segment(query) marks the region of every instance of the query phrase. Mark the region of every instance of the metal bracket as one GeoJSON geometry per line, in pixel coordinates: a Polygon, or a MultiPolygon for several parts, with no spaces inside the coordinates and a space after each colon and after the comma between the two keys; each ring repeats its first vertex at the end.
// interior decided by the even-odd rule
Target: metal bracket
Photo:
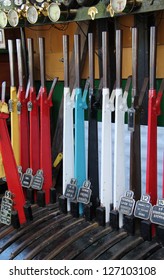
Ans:
{"type": "Polygon", "coordinates": [[[114,110],[114,104],[115,94],[115,90],[114,88],[109,99],[109,101],[107,105],[107,106],[110,110],[112,113],[114,110]]]}
{"type": "Polygon", "coordinates": [[[10,99],[8,102],[9,108],[9,112],[13,112],[13,104],[14,104],[13,100],[10,99]]]}
{"type": "Polygon", "coordinates": [[[126,112],[128,109],[127,103],[128,91],[124,91],[123,97],[122,98],[122,102],[119,107],[120,110],[124,112],[126,112]]]}
{"type": "Polygon", "coordinates": [[[88,10],[88,15],[92,18],[90,19],[94,20],[96,16],[97,13],[98,15],[98,9],[95,7],[90,7],[88,10]]]}
{"type": "Polygon", "coordinates": [[[27,104],[27,108],[29,112],[31,112],[33,108],[33,105],[31,101],[30,100],[27,104]]]}
{"type": "Polygon", "coordinates": [[[18,101],[17,104],[17,114],[21,114],[21,108],[22,106],[20,101],[18,101]]]}

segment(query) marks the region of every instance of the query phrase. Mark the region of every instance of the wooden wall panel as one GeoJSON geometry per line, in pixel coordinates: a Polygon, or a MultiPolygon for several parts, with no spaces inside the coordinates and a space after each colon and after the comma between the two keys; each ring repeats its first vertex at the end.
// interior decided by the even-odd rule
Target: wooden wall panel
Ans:
{"type": "Polygon", "coordinates": [[[130,16],[123,16],[118,18],[118,24],[117,22],[118,28],[120,28],[122,30],[123,34],[123,48],[127,48],[131,47],[131,29],[134,25],[134,18],[131,14],[130,16]]]}
{"type": "Polygon", "coordinates": [[[40,37],[44,37],[45,39],[45,49],[46,57],[45,55],[46,63],[46,79],[48,80],[52,80],[55,76],[59,77],[60,80],[63,80],[63,71],[64,67],[63,62],[63,52],[62,37],[65,33],[69,35],[69,39],[70,59],[71,57],[73,46],[73,42],[74,42],[73,38],[76,31],[77,25],[76,23],[70,23],[67,29],[62,31],[62,28],[61,30],[57,29],[61,27],[58,24],[56,29],[55,26],[47,26],[31,28],[26,28],[26,37],[29,38],[33,38],[34,40],[34,53],[35,51],[34,57],[35,63],[34,67],[35,75],[35,79],[39,80],[40,79],[40,75],[39,73],[40,69],[39,60],[39,55],[38,38],[40,37]]]}
{"type": "Polygon", "coordinates": [[[159,13],[158,20],[156,20],[156,24],[158,28],[157,31],[158,31],[157,34],[157,44],[160,45],[164,45],[164,31],[163,33],[164,27],[164,14],[159,13]]]}
{"type": "MultiPolygon", "coordinates": [[[[55,76],[59,77],[59,80],[63,80],[63,71],[64,67],[62,59],[63,57],[63,51],[62,38],[63,34],[68,34],[69,36],[69,40],[70,58],[71,58],[73,47],[74,37],[75,31],[76,33],[77,24],[75,23],[70,23],[65,31],[59,30],[52,26],[48,26],[28,28],[25,29],[26,34],[26,38],[33,38],[34,42],[34,56],[35,66],[34,64],[35,78],[36,80],[40,80],[40,72],[39,57],[38,38],[40,37],[44,37],[45,39],[46,65],[46,79],[48,80],[52,80],[55,76]]],[[[88,72],[88,57],[86,57],[86,59],[84,69],[82,74],[82,78],[84,79],[88,77],[89,73],[88,72]]],[[[95,78],[97,79],[99,78],[98,65],[98,57],[95,53],[95,78]]]]}
{"type": "MultiPolygon", "coordinates": [[[[35,79],[40,80],[40,75],[39,73],[40,69],[39,62],[38,39],[40,37],[45,37],[46,61],[46,80],[52,80],[55,76],[59,77],[59,80],[63,80],[63,64],[62,60],[63,56],[62,37],[63,34],[68,34],[70,39],[70,58],[72,53],[73,45],[73,37],[77,27],[77,23],[69,23],[68,26],[55,25],[49,26],[37,26],[30,28],[25,28],[26,37],[30,37],[34,39],[35,63],[35,79]],[[66,30],[62,30],[63,26],[66,30]],[[61,27],[61,30],[56,29],[61,27]]],[[[123,31],[123,62],[122,77],[126,79],[131,74],[132,68],[131,64],[132,60],[131,55],[131,29],[134,25],[134,19],[132,15],[120,17],[117,23],[117,28],[121,28],[123,31]]],[[[157,16],[158,27],[157,42],[158,45],[157,50],[157,78],[161,78],[164,77],[164,72],[163,61],[162,56],[164,59],[164,31],[163,33],[164,25],[164,21],[163,14],[159,14],[159,20],[157,16]]],[[[88,77],[88,57],[86,57],[84,69],[82,74],[82,78],[85,79],[88,77]]],[[[95,52],[95,78],[99,79],[98,61],[98,57],[95,52]]],[[[96,53],[97,51],[97,41],[95,41],[96,53]]]]}
{"type": "Polygon", "coordinates": [[[122,78],[125,79],[130,75],[132,74],[132,52],[131,48],[123,48],[122,59],[122,65],[123,63],[122,72],[122,78]]]}
{"type": "Polygon", "coordinates": [[[158,45],[157,52],[157,63],[156,72],[156,76],[159,78],[164,78],[164,45],[160,45],[159,47],[158,45]]]}

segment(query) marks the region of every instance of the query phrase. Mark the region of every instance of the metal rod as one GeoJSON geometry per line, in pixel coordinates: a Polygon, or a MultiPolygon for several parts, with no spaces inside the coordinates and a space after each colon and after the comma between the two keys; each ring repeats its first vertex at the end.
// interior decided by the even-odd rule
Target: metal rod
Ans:
{"type": "Polygon", "coordinates": [[[69,85],[69,36],[67,35],[63,35],[63,48],[64,64],[64,87],[68,87],[69,85]]]}
{"type": "Polygon", "coordinates": [[[3,81],[2,84],[1,97],[1,101],[4,102],[5,102],[6,86],[6,81],[3,81]]]}
{"type": "Polygon", "coordinates": [[[164,89],[164,80],[163,78],[160,86],[159,91],[159,92],[163,93],[164,89]]]}
{"type": "Polygon", "coordinates": [[[88,35],[88,43],[89,59],[89,72],[90,84],[90,88],[93,89],[94,87],[94,58],[93,43],[93,35],[94,34],[90,33],[88,35]]]}
{"type": "Polygon", "coordinates": [[[30,80],[29,78],[27,84],[26,88],[25,99],[27,99],[29,95],[30,87],[30,80]]]}
{"type": "Polygon", "coordinates": [[[141,107],[142,105],[143,100],[144,96],[145,92],[146,94],[147,85],[148,87],[148,82],[149,78],[147,77],[145,78],[144,79],[143,84],[140,92],[138,102],[138,106],[141,107]]]}
{"type": "Polygon", "coordinates": [[[156,67],[156,27],[154,26],[150,28],[150,66],[149,83],[150,87],[148,88],[153,89],[155,88],[156,67]]]}
{"type": "Polygon", "coordinates": [[[44,38],[40,37],[39,40],[39,46],[40,62],[40,70],[41,86],[44,87],[45,87],[45,42],[44,38]]]}
{"type": "Polygon", "coordinates": [[[48,99],[51,99],[52,97],[53,92],[55,87],[58,80],[58,79],[56,76],[53,81],[48,95],[48,99]]]}
{"type": "Polygon", "coordinates": [[[107,88],[107,62],[108,58],[107,60],[108,55],[107,48],[107,32],[102,32],[102,60],[103,76],[103,88],[107,88]]]}
{"type": "Polygon", "coordinates": [[[10,86],[13,87],[15,86],[14,69],[14,59],[13,44],[13,40],[8,40],[8,45],[9,57],[10,73],[10,86]]]}
{"type": "Polygon", "coordinates": [[[26,44],[25,28],[24,27],[20,27],[21,42],[22,48],[22,55],[24,70],[25,78],[27,84],[28,77],[28,73],[27,60],[26,44]]]}
{"type": "Polygon", "coordinates": [[[131,84],[132,77],[130,76],[128,76],[125,87],[124,92],[128,92],[131,84]]]}
{"type": "Polygon", "coordinates": [[[134,98],[136,96],[137,92],[137,76],[138,60],[138,32],[137,28],[132,28],[132,97],[134,98]]]}
{"type": "Polygon", "coordinates": [[[74,43],[75,59],[75,71],[76,83],[76,87],[79,88],[80,88],[80,35],[74,35],[74,43]]]}
{"type": "Polygon", "coordinates": [[[116,89],[119,88],[121,88],[121,84],[122,68],[122,41],[121,43],[122,38],[122,34],[121,30],[116,30],[116,89]]]}
{"type": "Polygon", "coordinates": [[[28,53],[28,64],[29,72],[30,86],[33,87],[34,85],[34,67],[33,69],[34,61],[33,46],[33,39],[29,38],[27,39],[28,53]]]}
{"type": "Polygon", "coordinates": [[[21,41],[20,39],[16,39],[16,44],[17,54],[18,70],[19,86],[22,87],[23,87],[23,70],[22,55],[22,48],[21,41]]]}

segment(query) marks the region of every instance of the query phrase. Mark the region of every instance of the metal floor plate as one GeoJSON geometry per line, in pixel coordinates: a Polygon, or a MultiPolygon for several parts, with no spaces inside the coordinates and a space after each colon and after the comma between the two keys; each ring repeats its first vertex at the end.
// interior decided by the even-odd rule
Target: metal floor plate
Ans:
{"type": "Polygon", "coordinates": [[[123,229],[117,231],[113,230],[108,224],[104,227],[99,226],[97,222],[94,221],[90,222],[86,221],[84,217],[75,218],[70,214],[64,214],[59,210],[58,203],[39,208],[37,205],[32,205],[33,220],[23,225],[18,229],[14,229],[12,226],[0,225],[0,260],[29,260],[33,259],[38,260],[50,260],[54,259],[59,260],[65,259],[70,260],[90,260],[94,259],[105,260],[115,260],[120,259],[125,260],[160,259],[164,259],[164,249],[161,244],[154,240],[150,242],[148,241],[144,241],[139,235],[131,236],[123,229]]]}

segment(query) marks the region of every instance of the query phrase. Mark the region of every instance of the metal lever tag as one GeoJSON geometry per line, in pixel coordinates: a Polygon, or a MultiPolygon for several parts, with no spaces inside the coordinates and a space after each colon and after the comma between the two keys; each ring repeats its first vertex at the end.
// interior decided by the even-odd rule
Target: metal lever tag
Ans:
{"type": "Polygon", "coordinates": [[[10,99],[8,102],[9,110],[9,112],[13,112],[13,100],[10,99]]]}
{"type": "Polygon", "coordinates": [[[135,200],[133,199],[134,193],[131,191],[127,191],[125,194],[125,196],[122,196],[120,200],[119,211],[120,212],[123,214],[128,215],[128,216],[132,215],[135,203],[135,200]]]}
{"type": "Polygon", "coordinates": [[[27,108],[29,112],[32,111],[33,105],[31,101],[30,100],[27,104],[27,108]]]}
{"type": "Polygon", "coordinates": [[[26,172],[23,174],[22,181],[22,187],[29,188],[31,187],[32,179],[33,181],[32,169],[31,168],[27,168],[26,172]]]}
{"type": "Polygon", "coordinates": [[[18,101],[17,104],[17,114],[21,114],[21,108],[22,106],[20,101],[18,101]]]}
{"type": "Polygon", "coordinates": [[[18,169],[18,173],[21,183],[22,181],[23,174],[22,171],[22,166],[18,166],[17,169],[18,169]]]}
{"type": "Polygon", "coordinates": [[[4,224],[9,225],[11,224],[11,216],[13,205],[12,195],[10,191],[6,191],[5,194],[6,195],[2,197],[1,205],[0,218],[0,222],[4,224]]]}
{"type": "Polygon", "coordinates": [[[157,204],[158,205],[154,205],[152,208],[152,211],[150,219],[152,223],[157,224],[163,226],[164,226],[164,199],[158,199],[157,204]]]}
{"type": "Polygon", "coordinates": [[[150,202],[150,196],[148,195],[142,195],[141,199],[136,202],[136,204],[134,212],[134,216],[141,219],[146,220],[147,220],[151,217],[150,216],[152,209],[152,204],[150,202]]]}
{"type": "Polygon", "coordinates": [[[83,184],[83,186],[79,189],[77,197],[77,201],[84,204],[89,204],[92,192],[90,188],[91,186],[91,182],[88,180],[86,180],[83,184]]]}
{"type": "Polygon", "coordinates": [[[128,111],[128,130],[132,132],[134,132],[135,128],[135,109],[134,108],[130,108],[128,111]]]}
{"type": "Polygon", "coordinates": [[[40,169],[40,171],[39,169],[33,178],[32,185],[31,183],[31,188],[38,190],[42,190],[42,188],[44,180],[43,174],[43,170],[40,169]]]}
{"type": "Polygon", "coordinates": [[[76,179],[72,178],[70,182],[70,184],[67,184],[66,189],[64,195],[67,199],[74,200],[76,199],[77,191],[77,183],[76,179]]]}

